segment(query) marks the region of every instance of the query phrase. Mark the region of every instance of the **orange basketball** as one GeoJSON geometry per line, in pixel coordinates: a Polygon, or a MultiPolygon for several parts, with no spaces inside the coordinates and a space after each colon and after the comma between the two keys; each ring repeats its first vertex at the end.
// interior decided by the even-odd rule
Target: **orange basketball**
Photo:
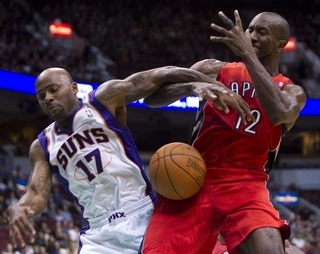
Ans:
{"type": "Polygon", "coordinates": [[[173,142],[163,146],[156,151],[151,158],[149,164],[149,174],[151,183],[155,191],[156,191],[161,195],[169,199],[178,200],[182,200],[190,197],[197,193],[203,185],[206,174],[206,165],[200,153],[193,147],[185,143],[177,142],[173,142]]]}

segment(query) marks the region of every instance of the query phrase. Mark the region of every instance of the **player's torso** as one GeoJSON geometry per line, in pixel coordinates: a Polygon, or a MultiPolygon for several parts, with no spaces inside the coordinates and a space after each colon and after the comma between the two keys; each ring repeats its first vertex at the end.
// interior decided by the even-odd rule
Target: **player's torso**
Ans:
{"type": "Polygon", "coordinates": [[[77,200],[84,210],[84,217],[89,218],[96,217],[109,211],[114,210],[137,201],[146,196],[146,184],[145,179],[142,174],[142,169],[141,162],[130,133],[128,129],[124,129],[119,126],[109,111],[99,112],[88,103],[84,102],[81,107],[74,116],[72,133],[59,133],[54,123],[46,129],[46,134],[48,149],[50,156],[50,162],[54,171],[63,184],[77,200]]]}
{"type": "Polygon", "coordinates": [[[203,120],[196,139],[194,145],[197,149],[201,151],[206,161],[221,167],[248,168],[256,169],[258,168],[262,169],[267,161],[269,151],[276,150],[281,140],[282,134],[282,125],[274,126],[269,119],[258,101],[256,93],[250,77],[247,71],[242,63],[233,63],[221,68],[217,79],[234,92],[240,95],[248,104],[252,113],[256,118],[256,122],[250,122],[246,125],[243,124],[240,117],[236,111],[230,108],[230,113],[227,114],[215,108],[212,102],[207,102],[203,108],[203,120]]]}

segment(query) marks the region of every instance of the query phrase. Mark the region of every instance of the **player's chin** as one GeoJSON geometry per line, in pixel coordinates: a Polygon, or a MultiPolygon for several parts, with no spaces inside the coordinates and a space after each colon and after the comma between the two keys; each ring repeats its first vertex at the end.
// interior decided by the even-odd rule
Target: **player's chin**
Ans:
{"type": "Polygon", "coordinates": [[[62,116],[61,112],[57,111],[47,111],[47,115],[51,118],[56,121],[62,118],[62,116]]]}

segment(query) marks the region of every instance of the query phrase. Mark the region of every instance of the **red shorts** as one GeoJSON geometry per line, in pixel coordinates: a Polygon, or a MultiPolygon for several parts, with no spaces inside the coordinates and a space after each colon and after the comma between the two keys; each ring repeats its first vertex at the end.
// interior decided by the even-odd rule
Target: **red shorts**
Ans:
{"type": "Polygon", "coordinates": [[[269,199],[269,193],[266,187],[266,181],[267,176],[260,172],[255,173],[250,170],[218,168],[209,168],[207,172],[205,183],[201,190],[194,196],[188,199],[179,201],[170,200],[160,197],[146,232],[143,247],[142,253],[147,254],[176,253],[193,254],[197,253],[206,254],[211,254],[217,240],[218,229],[225,240],[230,254],[238,254],[237,247],[252,231],[259,228],[268,227],[279,228],[282,234],[283,240],[289,238],[290,234],[290,230],[286,222],[279,219],[278,213],[273,206],[269,199]]]}

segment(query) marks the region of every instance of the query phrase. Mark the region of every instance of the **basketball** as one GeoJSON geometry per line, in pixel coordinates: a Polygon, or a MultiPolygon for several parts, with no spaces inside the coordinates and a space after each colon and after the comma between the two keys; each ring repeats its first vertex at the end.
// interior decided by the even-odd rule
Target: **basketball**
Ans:
{"type": "Polygon", "coordinates": [[[152,156],[149,163],[149,175],[151,183],[155,191],[166,198],[176,200],[182,200],[190,197],[197,193],[203,185],[206,174],[206,165],[200,153],[193,147],[185,143],[177,142],[173,142],[160,147],[152,156]]]}

